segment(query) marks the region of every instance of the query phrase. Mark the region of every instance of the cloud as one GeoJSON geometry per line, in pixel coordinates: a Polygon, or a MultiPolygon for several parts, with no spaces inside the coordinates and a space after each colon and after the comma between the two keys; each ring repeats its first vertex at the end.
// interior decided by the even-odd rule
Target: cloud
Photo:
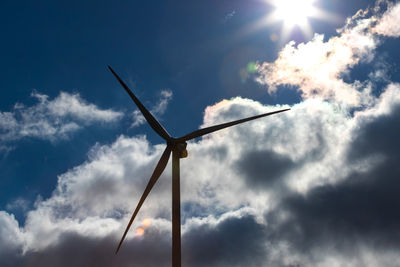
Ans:
{"type": "MultiPolygon", "coordinates": [[[[369,111],[357,115],[354,119],[357,125],[352,132],[352,139],[349,143],[345,155],[348,164],[356,164],[361,160],[377,156],[385,160],[371,161],[368,169],[355,169],[342,180],[334,185],[326,184],[314,187],[305,194],[290,194],[282,200],[279,208],[265,215],[271,229],[275,242],[291,244],[289,250],[295,255],[299,255],[301,265],[326,266],[332,266],[333,262],[341,266],[384,266],[398,266],[400,262],[396,254],[400,249],[398,232],[399,228],[400,217],[395,210],[400,203],[400,198],[398,194],[400,173],[397,165],[399,160],[398,141],[400,113],[400,101],[390,104],[391,113],[373,113],[369,111]]],[[[382,105],[390,94],[385,94],[378,105],[373,110],[383,110],[389,107],[382,105]]],[[[395,89],[396,93],[400,92],[400,85],[393,85],[387,92],[395,89]]]]}
{"type": "Polygon", "coordinates": [[[33,92],[31,96],[37,99],[38,103],[32,106],[28,107],[20,103],[15,104],[13,110],[9,112],[0,112],[0,141],[6,144],[15,141],[25,138],[35,138],[45,140],[54,141],[67,138],[73,133],[85,126],[98,122],[105,123],[110,123],[118,120],[122,117],[122,113],[111,110],[102,110],[93,104],[87,103],[77,94],[70,94],[62,91],[55,99],[49,100],[47,95],[41,94],[37,92],[33,92]]]}
{"type": "Polygon", "coordinates": [[[222,21],[224,24],[228,22],[229,20],[233,18],[236,13],[236,11],[234,10],[230,12],[225,15],[222,21]]]}
{"type": "MultiPolygon", "coordinates": [[[[171,100],[173,95],[171,91],[167,89],[160,92],[160,96],[159,103],[154,106],[150,109],[150,112],[155,116],[160,116],[164,114],[168,105],[171,100]]],[[[133,122],[130,127],[135,127],[141,125],[145,123],[145,119],[141,113],[137,108],[133,113],[133,122]]]]}
{"type": "Polygon", "coordinates": [[[172,91],[168,90],[162,90],[160,93],[161,97],[160,98],[160,102],[154,107],[153,107],[152,111],[157,114],[163,114],[165,111],[169,102],[172,98],[172,91]]]}
{"type": "Polygon", "coordinates": [[[25,199],[20,197],[11,202],[6,205],[6,209],[12,211],[16,211],[20,210],[24,212],[25,212],[28,210],[29,206],[29,201],[25,199]]]}
{"type": "Polygon", "coordinates": [[[205,224],[199,226],[191,229],[191,231],[184,235],[183,244],[183,263],[188,266],[262,266],[265,262],[266,258],[265,253],[264,242],[265,234],[263,225],[258,223],[252,215],[246,215],[242,217],[229,217],[220,221],[217,225],[205,224]],[[246,244],[243,246],[233,244],[246,244]]]}
{"type": "MultiPolygon", "coordinates": [[[[378,266],[397,261],[393,255],[400,250],[400,244],[390,236],[398,229],[399,218],[393,209],[400,200],[397,195],[395,164],[398,160],[396,141],[400,99],[392,96],[400,95],[400,85],[391,83],[373,105],[352,115],[339,105],[319,100],[308,100],[293,106],[291,111],[224,130],[188,144],[189,157],[181,161],[183,263],[190,266],[291,266],[296,265],[331,266],[332,262],[344,266],[349,262],[353,265],[378,266]],[[393,134],[383,139],[381,130],[394,125],[393,134]],[[366,261],[373,257],[375,265],[366,261]],[[376,143],[371,147],[364,144],[376,143]]],[[[59,176],[57,188],[48,199],[38,199],[33,209],[27,213],[25,224],[20,227],[11,214],[2,211],[3,245],[12,242],[6,236],[15,236],[10,257],[23,266],[63,266],[73,256],[73,266],[87,266],[88,262],[100,266],[122,266],[132,261],[141,266],[169,266],[171,245],[170,202],[170,164],[145,203],[119,255],[113,256],[115,247],[165,145],[151,145],[144,136],[128,137],[120,136],[112,145],[95,145],[88,154],[87,161],[59,176]],[[150,218],[151,222],[142,235],[134,234],[145,218],[150,218]]],[[[280,106],[265,106],[258,102],[240,97],[220,102],[206,109],[203,126],[280,108],[280,106]]]]}
{"type": "Polygon", "coordinates": [[[18,223],[15,219],[14,216],[9,214],[4,211],[0,211],[0,264],[5,267],[12,266],[20,265],[21,263],[20,257],[22,250],[22,245],[24,241],[24,237],[19,227],[18,223]]]}
{"type": "Polygon", "coordinates": [[[400,9],[400,4],[392,5],[380,16],[379,2],[375,9],[365,10],[360,10],[356,15],[349,19],[344,27],[338,30],[338,36],[334,36],[325,41],[324,34],[315,34],[313,39],[309,42],[296,45],[294,41],[289,42],[279,53],[278,58],[273,62],[264,62],[258,65],[259,76],[256,81],[267,86],[269,93],[275,92],[279,86],[285,85],[297,88],[304,98],[312,98],[316,97],[330,100],[352,106],[366,105],[371,99],[371,84],[367,81],[357,81],[347,82],[344,78],[351,70],[355,66],[362,63],[369,63],[375,58],[375,50],[381,42],[378,35],[397,36],[399,26],[397,13],[400,9]]]}
{"type": "Polygon", "coordinates": [[[241,159],[237,160],[237,164],[239,172],[244,174],[248,177],[246,181],[249,185],[257,187],[262,186],[262,187],[271,186],[275,182],[280,181],[281,178],[294,167],[294,162],[288,157],[283,156],[273,151],[269,150],[265,150],[261,151],[249,151],[242,155],[241,159]]]}
{"type": "Polygon", "coordinates": [[[388,9],[374,28],[374,31],[378,34],[385,36],[394,37],[399,37],[400,35],[400,4],[395,4],[397,5],[389,5],[389,9],[388,9]]]}

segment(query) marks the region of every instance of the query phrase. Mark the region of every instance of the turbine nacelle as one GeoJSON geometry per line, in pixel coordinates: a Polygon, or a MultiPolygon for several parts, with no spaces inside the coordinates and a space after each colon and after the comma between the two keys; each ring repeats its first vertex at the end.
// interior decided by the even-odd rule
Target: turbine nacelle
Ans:
{"type": "Polygon", "coordinates": [[[186,158],[188,156],[188,152],[186,148],[187,146],[187,142],[173,142],[171,143],[172,149],[172,151],[178,155],[179,155],[179,158],[186,158]]]}

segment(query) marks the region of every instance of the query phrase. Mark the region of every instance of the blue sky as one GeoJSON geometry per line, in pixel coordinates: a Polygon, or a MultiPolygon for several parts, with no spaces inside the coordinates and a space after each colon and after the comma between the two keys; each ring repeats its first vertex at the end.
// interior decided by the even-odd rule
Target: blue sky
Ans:
{"type": "Polygon", "coordinates": [[[164,147],[161,140],[142,120],[135,106],[106,67],[110,64],[172,135],[179,136],[202,127],[291,106],[290,112],[229,129],[189,143],[189,157],[182,161],[183,262],[188,266],[330,266],[400,266],[398,236],[400,219],[396,212],[400,199],[398,195],[400,171],[397,164],[399,157],[400,80],[399,67],[400,5],[395,1],[360,1],[315,0],[313,6],[319,11],[307,17],[308,29],[302,24],[288,26],[290,17],[273,17],[279,7],[273,0],[242,1],[110,1],[26,2],[4,1],[0,4],[1,44],[0,119],[0,266],[61,266],[74,254],[73,266],[125,266],[134,261],[139,266],[170,266],[170,165],[144,205],[119,256],[112,256],[114,249],[164,147]]]}

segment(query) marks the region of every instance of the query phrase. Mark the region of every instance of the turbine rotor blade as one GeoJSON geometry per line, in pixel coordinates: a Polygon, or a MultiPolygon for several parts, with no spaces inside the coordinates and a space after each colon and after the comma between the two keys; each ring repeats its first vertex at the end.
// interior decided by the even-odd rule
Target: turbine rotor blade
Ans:
{"type": "Polygon", "coordinates": [[[172,147],[171,145],[167,145],[167,146],[162,155],[145,189],[130,220],[122,237],[115,253],[116,254],[117,254],[130,228],[132,223],[134,220],[143,203],[160,176],[164,170],[168,162],[171,153],[172,147]]]}
{"type": "Polygon", "coordinates": [[[195,138],[214,132],[219,130],[239,124],[249,121],[279,113],[289,110],[291,109],[289,107],[288,109],[284,109],[267,113],[250,117],[234,121],[221,124],[200,129],[186,135],[176,139],[180,142],[184,141],[188,141],[195,138]]]}
{"type": "Polygon", "coordinates": [[[165,140],[167,141],[171,140],[171,136],[168,133],[163,127],[138,99],[128,87],[116,73],[109,65],[108,67],[113,74],[125,90],[129,95],[141,112],[145,118],[146,120],[154,131],[165,140]]]}

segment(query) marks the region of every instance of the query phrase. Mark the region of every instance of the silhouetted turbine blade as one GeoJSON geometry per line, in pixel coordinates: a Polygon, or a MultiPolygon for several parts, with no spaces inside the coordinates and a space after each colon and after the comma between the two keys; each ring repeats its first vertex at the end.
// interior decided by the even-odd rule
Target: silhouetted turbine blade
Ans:
{"type": "Polygon", "coordinates": [[[197,130],[193,132],[181,137],[176,140],[178,141],[186,141],[205,135],[222,129],[242,123],[256,119],[275,114],[290,110],[290,107],[289,109],[285,109],[267,113],[242,119],[230,122],[217,125],[197,130]]]}
{"type": "Polygon", "coordinates": [[[160,159],[145,189],[143,194],[140,199],[138,204],[128,224],[119,244],[117,249],[115,253],[117,254],[126,236],[126,235],[129,230],[131,225],[135,218],[143,203],[151,190],[164,170],[168,162],[171,152],[171,146],[169,145],[168,144],[160,159]]]}
{"type": "Polygon", "coordinates": [[[113,74],[117,79],[126,91],[130,96],[141,112],[154,131],[159,135],[165,140],[169,140],[172,138],[171,137],[168,133],[162,126],[155,118],[145,107],[121,79],[109,65],[108,67],[113,74]]]}

